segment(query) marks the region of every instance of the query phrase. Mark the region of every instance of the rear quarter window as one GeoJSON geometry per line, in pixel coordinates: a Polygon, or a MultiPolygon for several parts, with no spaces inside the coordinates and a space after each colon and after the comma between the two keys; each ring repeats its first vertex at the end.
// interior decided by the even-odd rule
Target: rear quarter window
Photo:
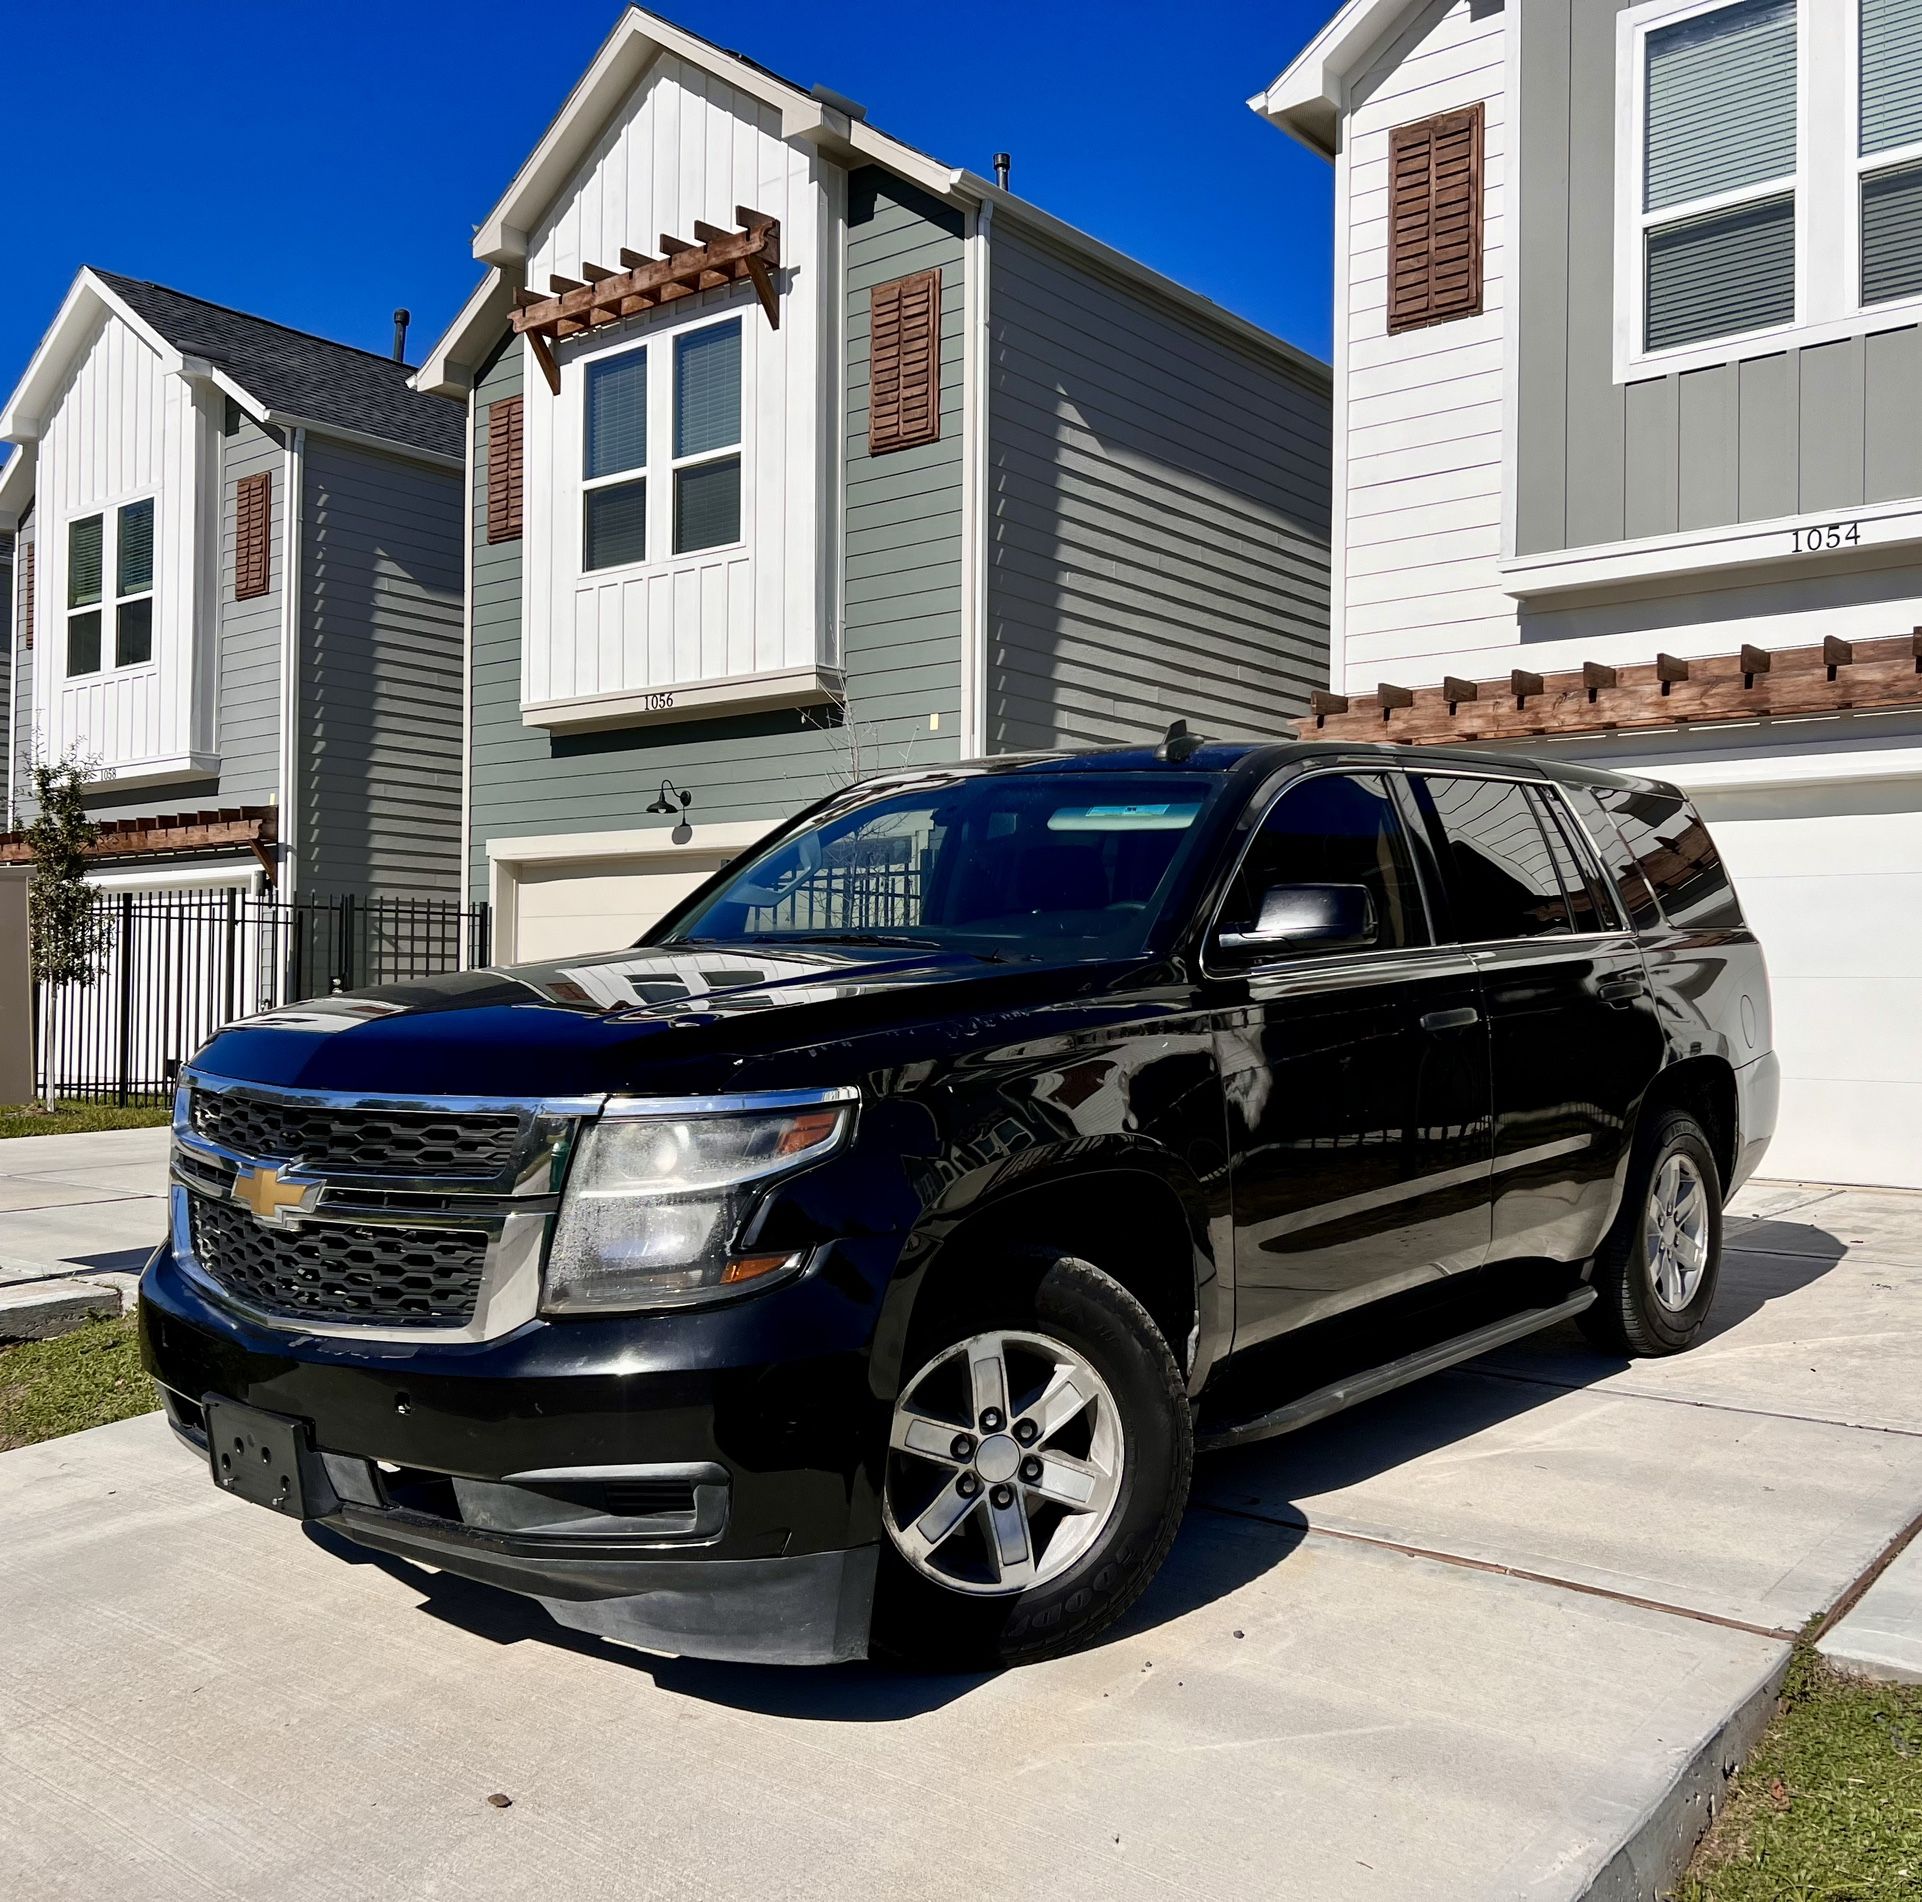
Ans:
{"type": "Polygon", "coordinates": [[[1742,927],[1742,913],[1724,864],[1704,821],[1685,797],[1669,792],[1603,789],[1598,796],[1654,893],[1670,926],[1686,930],[1728,930],[1742,927]]]}
{"type": "Polygon", "coordinates": [[[1660,929],[1663,919],[1652,889],[1634,853],[1630,851],[1620,831],[1594,791],[1584,785],[1565,786],[1571,804],[1595,846],[1632,929],[1642,931],[1660,929]]]}

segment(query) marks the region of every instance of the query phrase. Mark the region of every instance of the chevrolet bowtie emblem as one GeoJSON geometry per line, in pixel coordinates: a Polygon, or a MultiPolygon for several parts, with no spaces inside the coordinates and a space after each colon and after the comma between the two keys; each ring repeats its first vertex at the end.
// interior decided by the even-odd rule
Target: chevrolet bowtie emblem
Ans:
{"type": "Polygon", "coordinates": [[[263,1222],[277,1223],[285,1212],[305,1208],[319,1184],[284,1182],[277,1169],[270,1166],[242,1167],[236,1175],[232,1187],[233,1198],[248,1208],[263,1222]]]}

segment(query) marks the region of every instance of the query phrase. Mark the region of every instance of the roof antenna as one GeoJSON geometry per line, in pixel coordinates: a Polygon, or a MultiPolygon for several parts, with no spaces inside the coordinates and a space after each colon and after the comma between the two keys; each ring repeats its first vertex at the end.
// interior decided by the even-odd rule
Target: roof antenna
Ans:
{"type": "Polygon", "coordinates": [[[1184,718],[1171,722],[1156,753],[1158,760],[1175,764],[1183,763],[1206,744],[1205,737],[1190,732],[1184,718]]]}
{"type": "Polygon", "coordinates": [[[397,363],[404,363],[406,339],[411,317],[410,311],[404,308],[397,308],[393,313],[394,332],[392,350],[392,360],[397,363]]]}
{"type": "Polygon", "coordinates": [[[998,188],[1004,192],[1010,190],[1011,154],[1005,150],[994,153],[993,164],[998,188]]]}

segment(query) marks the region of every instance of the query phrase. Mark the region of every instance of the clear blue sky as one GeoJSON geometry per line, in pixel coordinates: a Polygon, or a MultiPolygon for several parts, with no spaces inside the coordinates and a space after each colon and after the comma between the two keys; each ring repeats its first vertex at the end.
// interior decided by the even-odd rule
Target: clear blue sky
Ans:
{"type": "MultiPolygon", "coordinates": [[[[469,239],[620,13],[612,0],[464,0],[463,5],[373,4],[368,0],[102,0],[102,4],[19,6],[8,22],[11,269],[0,321],[0,396],[16,382],[79,265],[92,262],[370,348],[387,349],[396,304],[414,311],[410,356],[418,361],[476,281],[469,239]]],[[[821,82],[864,102],[875,124],[950,163],[988,174],[995,149],[1012,151],[1016,192],[1319,355],[1329,352],[1331,170],[1244,107],[1333,10],[1337,0],[1228,0],[1180,8],[1054,0],[939,7],[878,0],[670,0],[668,17],[805,85],[821,82]]]]}

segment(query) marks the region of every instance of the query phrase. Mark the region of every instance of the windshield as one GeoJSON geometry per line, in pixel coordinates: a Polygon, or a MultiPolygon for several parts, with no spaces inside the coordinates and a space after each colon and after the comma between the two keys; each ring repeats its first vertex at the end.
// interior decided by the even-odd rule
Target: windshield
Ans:
{"type": "Polygon", "coordinates": [[[1141,950],[1168,891],[1186,861],[1218,782],[1211,777],[1175,773],[1137,776],[1064,773],[947,775],[909,789],[859,792],[749,863],[665,934],[664,942],[816,941],[922,945],[998,955],[1129,956],[1141,950]]]}

